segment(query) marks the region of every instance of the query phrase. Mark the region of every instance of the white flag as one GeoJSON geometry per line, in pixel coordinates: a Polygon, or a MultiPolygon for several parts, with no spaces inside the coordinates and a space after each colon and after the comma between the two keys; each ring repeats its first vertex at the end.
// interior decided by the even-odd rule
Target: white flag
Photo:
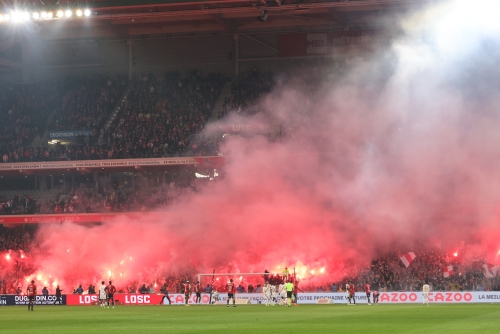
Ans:
{"type": "Polygon", "coordinates": [[[484,264],[482,269],[483,271],[484,276],[487,278],[492,278],[497,275],[500,268],[500,266],[496,266],[491,264],[484,264]]]}
{"type": "Polygon", "coordinates": [[[416,257],[416,255],[412,252],[410,252],[400,257],[401,260],[405,266],[407,268],[416,257]]]}

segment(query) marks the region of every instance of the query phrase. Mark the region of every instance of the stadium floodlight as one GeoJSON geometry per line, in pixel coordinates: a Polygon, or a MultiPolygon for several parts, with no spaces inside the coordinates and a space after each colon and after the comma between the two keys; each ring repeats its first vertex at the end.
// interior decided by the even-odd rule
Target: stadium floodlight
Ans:
{"type": "Polygon", "coordinates": [[[58,18],[62,18],[64,15],[63,11],[59,10],[56,15],[58,18]]]}
{"type": "Polygon", "coordinates": [[[40,19],[40,14],[37,12],[36,12],[32,13],[32,15],[33,19],[37,20],[40,19]]]}
{"type": "Polygon", "coordinates": [[[48,12],[47,15],[47,19],[52,19],[53,17],[53,13],[52,12],[48,12]]]}
{"type": "Polygon", "coordinates": [[[4,21],[10,21],[11,20],[11,16],[9,14],[5,14],[3,17],[4,21]]]}
{"type": "Polygon", "coordinates": [[[42,11],[40,15],[42,19],[46,19],[48,16],[47,12],[43,11],[42,11]]]}
{"type": "Polygon", "coordinates": [[[91,15],[91,11],[89,9],[85,9],[84,11],[84,15],[87,17],[89,17],[91,15]]]}
{"type": "Polygon", "coordinates": [[[21,19],[20,13],[19,13],[16,11],[12,11],[11,13],[12,21],[15,22],[19,22],[21,19]]]}
{"type": "Polygon", "coordinates": [[[76,12],[76,15],[79,17],[81,17],[83,14],[82,10],[80,9],[79,8],[76,12]]]}
{"type": "Polygon", "coordinates": [[[29,21],[30,17],[29,13],[28,12],[12,11],[11,13],[12,21],[15,22],[20,22],[29,21]]]}
{"type": "Polygon", "coordinates": [[[70,10],[66,10],[65,12],[65,16],[68,18],[72,16],[72,11],[70,10]]]}

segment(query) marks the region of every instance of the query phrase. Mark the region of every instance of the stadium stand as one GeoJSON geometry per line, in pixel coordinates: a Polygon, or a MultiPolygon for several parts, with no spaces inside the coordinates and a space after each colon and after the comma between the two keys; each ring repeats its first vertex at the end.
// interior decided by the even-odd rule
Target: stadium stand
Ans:
{"type": "Polygon", "coordinates": [[[152,187],[143,186],[139,187],[134,187],[128,184],[117,182],[96,186],[92,182],[82,183],[65,191],[61,189],[22,191],[10,190],[0,191],[0,215],[27,214],[87,213],[124,212],[152,210],[168,206],[186,191],[193,190],[204,180],[199,180],[190,172],[180,172],[173,176],[172,180],[166,184],[152,187]]]}
{"type": "Polygon", "coordinates": [[[226,97],[223,109],[219,110],[217,118],[220,119],[231,113],[242,114],[251,113],[252,109],[251,108],[263,94],[269,93],[275,84],[273,72],[262,72],[254,69],[247,72],[240,74],[237,81],[232,84],[230,96],[226,97]]]}
{"type": "Polygon", "coordinates": [[[185,78],[181,78],[178,73],[170,73],[163,77],[157,77],[150,75],[144,76],[141,81],[134,83],[129,98],[129,103],[116,118],[105,134],[104,141],[109,158],[146,158],[179,155],[197,155],[203,152],[210,143],[189,142],[188,138],[202,130],[209,118],[213,107],[225,80],[220,74],[212,74],[204,78],[198,72],[193,72],[185,78]]]}
{"type": "MultiPolygon", "coordinates": [[[[365,281],[370,282],[373,290],[384,291],[419,291],[426,280],[434,291],[471,291],[486,290],[500,291],[500,280],[497,276],[493,279],[486,279],[483,274],[482,267],[485,262],[483,254],[475,254],[475,256],[465,256],[469,251],[465,246],[456,257],[444,251],[429,251],[415,252],[416,258],[407,269],[400,260],[401,254],[396,252],[374,259],[370,267],[353,273],[346,273],[345,279],[333,283],[334,291],[342,291],[348,280],[352,280],[358,291],[363,291],[363,285],[365,281]],[[456,269],[453,275],[448,278],[443,277],[443,268],[451,264],[456,269]]],[[[325,291],[332,291],[331,287],[324,287],[325,291]]]]}
{"type": "Polygon", "coordinates": [[[103,124],[117,102],[120,96],[126,88],[125,78],[117,77],[94,76],[90,78],[78,79],[74,78],[72,84],[75,88],[67,94],[61,104],[61,107],[56,110],[49,123],[49,129],[54,130],[90,130],[99,131],[103,124]]]}
{"type": "MultiPolygon", "coordinates": [[[[482,272],[483,257],[479,257],[472,261],[463,256],[459,256],[451,260],[449,255],[443,251],[416,252],[417,258],[406,271],[400,260],[398,253],[392,253],[375,259],[369,267],[360,268],[355,274],[351,273],[345,276],[342,280],[334,282],[331,286],[320,286],[312,284],[299,284],[301,291],[306,292],[331,291],[343,291],[348,280],[353,281],[359,294],[364,294],[363,287],[365,281],[370,282],[374,291],[388,292],[395,291],[420,291],[423,282],[427,281],[431,286],[433,291],[500,291],[500,277],[486,279],[482,272]],[[449,278],[444,278],[442,274],[442,267],[451,263],[456,268],[461,269],[449,278]]],[[[18,285],[19,279],[34,272],[29,260],[29,251],[24,252],[23,250],[28,250],[33,242],[34,229],[0,227],[0,252],[11,251],[13,265],[0,267],[0,294],[15,294],[18,285]],[[25,254],[22,259],[18,254],[25,254]]],[[[193,281],[196,276],[196,272],[182,272],[164,278],[170,288],[170,292],[182,293],[182,281],[187,278],[193,281]]],[[[135,282],[130,282],[125,289],[127,293],[141,293],[141,285],[149,283],[135,282]]],[[[244,281],[240,283],[241,289],[246,290],[253,283],[244,281]]],[[[223,290],[223,283],[216,282],[214,289],[223,290]]],[[[82,282],[83,287],[95,282],[82,282]]],[[[251,288],[247,291],[251,293],[260,291],[251,288]]],[[[258,285],[264,282],[253,282],[258,285]]],[[[465,254],[467,249],[461,249],[465,254]]],[[[146,287],[149,291],[151,287],[146,287]]]]}
{"type": "Polygon", "coordinates": [[[65,92],[71,85],[64,81],[58,82],[52,81],[50,82],[42,82],[35,84],[2,86],[0,89],[1,93],[0,106],[0,115],[2,122],[0,137],[0,153],[2,162],[11,162],[41,160],[48,155],[48,150],[39,147],[35,148],[29,146],[34,138],[42,134],[45,130],[46,120],[50,115],[58,106],[65,92]]]}
{"type": "Polygon", "coordinates": [[[10,228],[0,227],[0,252],[8,252],[0,265],[0,294],[20,294],[21,290],[19,284],[21,278],[32,273],[35,269],[28,257],[24,255],[24,250],[28,250],[33,241],[33,236],[36,229],[25,229],[24,227],[10,228]],[[22,257],[18,255],[22,253],[22,257]]]}
{"type": "Polygon", "coordinates": [[[97,76],[89,79],[66,78],[58,81],[7,87],[2,87],[2,101],[0,107],[0,113],[6,121],[0,139],[0,153],[2,157],[2,162],[20,162],[74,159],[73,152],[81,153],[73,149],[50,150],[47,144],[35,147],[30,145],[36,136],[42,136],[46,129],[53,130],[92,130],[97,133],[125,87],[123,79],[117,77],[114,81],[110,78],[97,76]]]}
{"type": "Polygon", "coordinates": [[[3,91],[4,97],[0,106],[0,113],[7,119],[0,140],[0,153],[3,162],[13,162],[79,160],[164,157],[169,156],[217,154],[216,141],[195,135],[203,129],[211,114],[212,110],[226,79],[221,74],[211,74],[206,77],[194,71],[184,78],[177,73],[170,73],[165,76],[146,75],[132,84],[129,101],[106,130],[102,128],[126,87],[124,79],[120,77],[113,78],[98,76],[88,79],[66,79],[59,82],[32,87],[24,85],[22,90],[7,87],[3,91]],[[71,130],[91,130],[93,134],[91,140],[78,140],[63,144],[58,143],[34,147],[30,145],[36,135],[41,136],[46,128],[56,131],[71,130]],[[100,146],[95,138],[99,136],[103,137],[100,146]]]}

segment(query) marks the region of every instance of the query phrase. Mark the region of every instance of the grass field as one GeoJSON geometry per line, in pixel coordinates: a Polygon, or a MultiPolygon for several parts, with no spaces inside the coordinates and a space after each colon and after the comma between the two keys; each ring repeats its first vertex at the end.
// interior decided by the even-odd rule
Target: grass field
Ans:
{"type": "Polygon", "coordinates": [[[419,305],[380,305],[376,306],[358,305],[354,306],[338,305],[301,305],[297,307],[267,307],[259,305],[240,305],[236,308],[221,306],[118,306],[114,309],[104,309],[86,306],[79,307],[37,306],[34,312],[28,312],[26,306],[0,307],[0,333],[122,333],[283,333],[441,333],[498,333],[500,320],[500,305],[486,304],[453,305],[433,305],[426,307],[419,305]]]}

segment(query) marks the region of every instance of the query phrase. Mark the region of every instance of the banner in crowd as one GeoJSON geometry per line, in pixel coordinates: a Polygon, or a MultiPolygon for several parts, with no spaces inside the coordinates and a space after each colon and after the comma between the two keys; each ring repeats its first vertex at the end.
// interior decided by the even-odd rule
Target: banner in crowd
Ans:
{"type": "Polygon", "coordinates": [[[358,51],[367,51],[372,50],[377,47],[381,47],[387,45],[391,42],[393,37],[386,32],[371,30],[341,30],[343,31],[308,33],[300,33],[280,34],[278,40],[279,57],[286,57],[310,56],[319,55],[326,55],[341,54],[354,48],[358,51]]]}
{"type": "Polygon", "coordinates": [[[417,256],[413,253],[415,252],[410,252],[400,257],[401,262],[402,261],[406,268],[408,268],[408,267],[411,263],[416,257],[417,256]]]}
{"type": "Polygon", "coordinates": [[[154,220],[165,217],[166,212],[129,212],[127,213],[98,213],[88,214],[84,213],[76,214],[51,214],[29,215],[12,215],[0,216],[0,224],[14,224],[37,223],[60,223],[64,222],[85,223],[94,223],[112,221],[121,217],[126,217],[127,219],[154,220]]]}
{"type": "Polygon", "coordinates": [[[225,163],[225,157],[219,156],[209,156],[205,157],[183,157],[161,158],[133,159],[118,159],[100,160],[66,161],[44,162],[9,163],[0,163],[0,171],[21,171],[26,172],[31,171],[35,172],[39,170],[54,170],[63,169],[68,170],[73,169],[81,172],[86,170],[99,169],[99,170],[112,168],[135,167],[161,166],[178,165],[191,165],[214,166],[223,166],[225,163]]]}
{"type": "Polygon", "coordinates": [[[497,275],[500,268],[500,266],[492,265],[494,264],[489,264],[487,263],[482,266],[483,273],[486,278],[492,278],[496,276],[497,275]]]}
{"type": "MultiPolygon", "coordinates": [[[[28,305],[29,301],[27,295],[0,295],[0,306],[9,306],[24,305],[28,305]]],[[[55,295],[37,295],[35,301],[35,305],[53,305],[57,298],[55,295]]],[[[61,304],[66,306],[66,297],[64,294],[61,298],[61,304]]]]}
{"type": "Polygon", "coordinates": [[[49,138],[53,139],[60,138],[74,138],[82,136],[86,136],[86,137],[90,136],[93,132],[93,130],[69,130],[67,131],[53,131],[49,132],[49,138]]]}

